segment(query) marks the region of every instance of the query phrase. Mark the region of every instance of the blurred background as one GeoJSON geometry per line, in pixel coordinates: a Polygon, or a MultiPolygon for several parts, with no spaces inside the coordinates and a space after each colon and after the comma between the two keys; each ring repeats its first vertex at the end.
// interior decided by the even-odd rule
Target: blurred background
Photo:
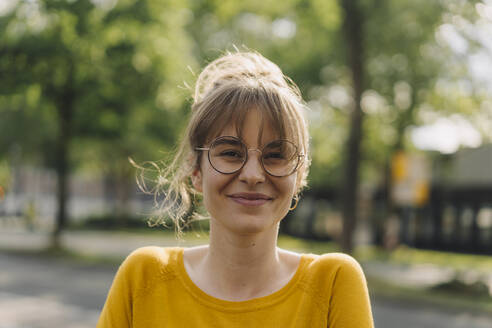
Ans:
{"type": "Polygon", "coordinates": [[[129,162],[168,161],[178,143],[190,113],[192,89],[200,69],[226,51],[255,49],[280,66],[299,85],[308,108],[313,159],[308,186],[296,210],[282,221],[280,245],[297,251],[319,253],[342,250],[355,256],[365,268],[377,327],[492,327],[492,1],[438,0],[285,0],[281,1],[149,0],[0,0],[0,318],[0,327],[94,327],[118,263],[134,248],[145,245],[190,245],[206,243],[207,222],[194,222],[183,240],[175,240],[173,225],[148,227],[147,220],[154,215],[155,198],[139,190],[135,180],[137,173],[129,162]]]}

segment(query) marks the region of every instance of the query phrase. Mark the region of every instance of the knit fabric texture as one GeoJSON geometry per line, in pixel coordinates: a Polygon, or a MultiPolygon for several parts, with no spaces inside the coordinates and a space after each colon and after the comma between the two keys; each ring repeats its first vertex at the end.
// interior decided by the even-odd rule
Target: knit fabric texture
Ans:
{"type": "Polygon", "coordinates": [[[214,327],[240,328],[245,327],[293,327],[370,328],[374,327],[366,281],[360,265],[350,256],[339,253],[331,253],[322,255],[302,254],[300,263],[296,272],[289,282],[279,290],[270,295],[239,302],[227,301],[208,295],[195,285],[186,272],[183,260],[183,248],[144,247],[136,250],[122,263],[115,277],[96,328],[124,328],[199,327],[203,328],[214,327]]]}

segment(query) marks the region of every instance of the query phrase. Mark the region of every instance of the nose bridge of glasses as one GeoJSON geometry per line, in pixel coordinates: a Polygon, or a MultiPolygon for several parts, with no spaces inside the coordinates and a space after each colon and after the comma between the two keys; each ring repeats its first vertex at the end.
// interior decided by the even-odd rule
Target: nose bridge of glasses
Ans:
{"type": "Polygon", "coordinates": [[[262,152],[260,149],[254,148],[249,148],[247,149],[248,155],[250,151],[257,152],[258,154],[257,156],[248,156],[244,159],[244,166],[247,166],[250,161],[250,160],[252,157],[256,157],[255,163],[256,161],[256,167],[263,171],[262,156],[262,152]]]}
{"type": "Polygon", "coordinates": [[[262,151],[260,149],[256,148],[249,148],[247,149],[248,153],[251,151],[253,151],[258,152],[260,157],[262,156],[262,151]]]}

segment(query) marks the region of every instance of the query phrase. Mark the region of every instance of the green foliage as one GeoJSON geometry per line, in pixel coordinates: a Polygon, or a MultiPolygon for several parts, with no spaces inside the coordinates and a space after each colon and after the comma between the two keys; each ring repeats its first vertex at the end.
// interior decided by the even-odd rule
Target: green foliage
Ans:
{"type": "Polygon", "coordinates": [[[40,0],[29,2],[19,2],[12,12],[0,18],[0,25],[5,27],[5,32],[0,37],[0,73],[7,78],[0,80],[1,147],[0,157],[5,157],[11,144],[20,144],[24,153],[44,157],[46,164],[53,164],[53,145],[59,133],[59,109],[68,108],[71,119],[70,132],[74,139],[69,141],[72,152],[72,163],[93,168],[97,167],[130,178],[131,171],[128,156],[148,159],[156,156],[156,148],[170,149],[183,124],[187,93],[178,88],[189,75],[186,67],[195,65],[191,52],[192,42],[183,29],[189,18],[186,3],[179,1],[118,1],[114,7],[107,7],[110,2],[40,0]]]}
{"type": "Polygon", "coordinates": [[[8,189],[10,185],[11,181],[11,178],[9,166],[8,166],[6,161],[0,161],[0,189],[1,187],[0,194],[0,201],[3,196],[4,189],[8,189]]]}
{"type": "MultiPolygon", "coordinates": [[[[100,171],[121,181],[133,179],[134,173],[127,159],[130,155],[137,162],[158,159],[172,151],[188,117],[191,90],[185,85],[192,85],[199,67],[234,46],[256,49],[275,62],[298,84],[311,109],[308,114],[311,125],[313,160],[310,179],[313,189],[339,184],[351,101],[351,83],[346,61],[342,11],[337,0],[237,1],[200,0],[194,1],[162,0],[141,0],[99,1],[38,0],[20,1],[0,18],[0,120],[0,158],[6,158],[14,144],[21,147],[23,159],[55,166],[54,145],[59,137],[58,110],[71,102],[71,163],[77,168],[100,171]]],[[[438,38],[438,29],[443,23],[454,24],[458,16],[470,23],[476,18],[475,1],[459,2],[412,0],[392,1],[360,0],[364,13],[365,79],[364,110],[366,114],[363,143],[363,179],[375,180],[394,149],[407,147],[406,132],[409,126],[422,123],[427,111],[459,112],[469,116],[487,96],[472,97],[452,81],[469,78],[466,68],[438,38]]]]}

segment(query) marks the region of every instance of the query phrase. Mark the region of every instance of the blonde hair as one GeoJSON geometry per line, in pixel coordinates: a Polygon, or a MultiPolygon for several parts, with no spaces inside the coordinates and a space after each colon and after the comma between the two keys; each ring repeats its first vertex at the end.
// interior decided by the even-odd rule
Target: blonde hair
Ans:
{"type": "Polygon", "coordinates": [[[151,165],[159,171],[153,191],[159,212],[158,218],[152,220],[154,225],[162,223],[167,216],[175,223],[176,232],[180,234],[193,217],[197,217],[195,200],[198,193],[193,187],[190,180],[193,171],[199,167],[202,152],[194,150],[198,147],[202,147],[209,141],[219,135],[226,125],[233,123],[240,138],[243,122],[249,110],[256,109],[261,114],[262,122],[266,118],[281,139],[287,138],[296,144],[304,156],[297,174],[295,197],[297,197],[305,186],[310,163],[309,152],[309,137],[304,112],[306,108],[298,88],[292,80],[284,75],[278,66],[256,52],[235,52],[226,54],[208,64],[197,78],[193,100],[191,117],[183,139],[171,163],[162,169],[156,164],[151,165]]]}

